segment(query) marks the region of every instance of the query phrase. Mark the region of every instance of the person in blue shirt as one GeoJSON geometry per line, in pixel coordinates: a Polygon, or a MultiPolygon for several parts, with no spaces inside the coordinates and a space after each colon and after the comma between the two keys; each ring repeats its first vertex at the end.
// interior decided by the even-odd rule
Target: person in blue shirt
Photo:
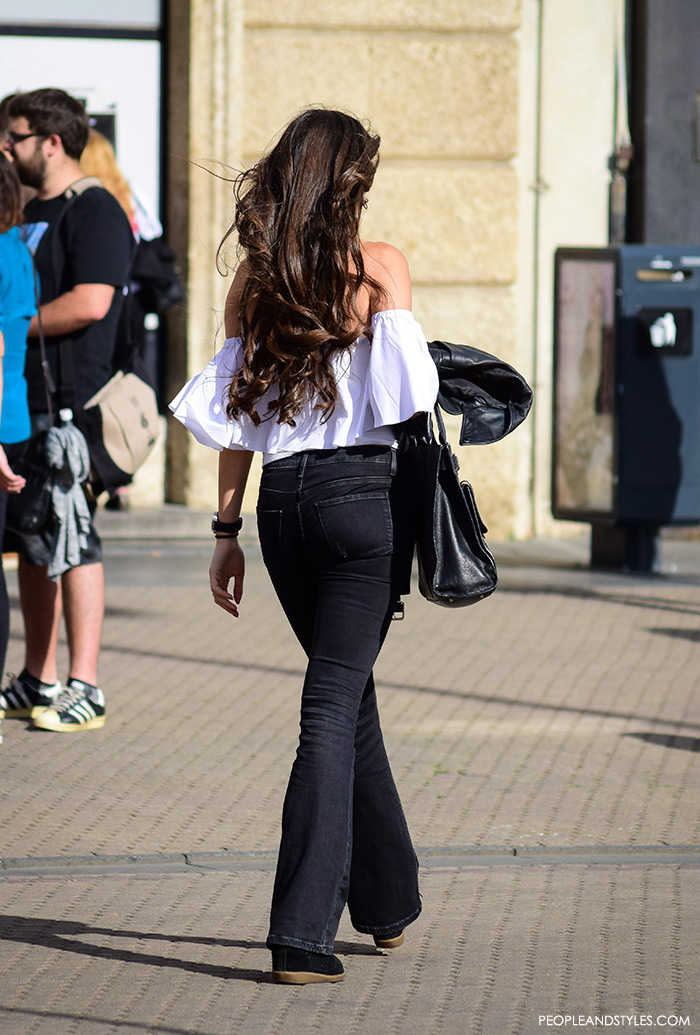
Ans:
{"type": "MultiPolygon", "coordinates": [[[[20,238],[18,225],[22,219],[21,192],[20,183],[12,163],[0,152],[0,542],[4,534],[8,493],[19,493],[25,484],[24,478],[13,471],[12,464],[19,456],[31,432],[24,367],[29,323],[36,310],[30,253],[20,238]]],[[[3,673],[9,633],[9,604],[4,574],[0,565],[0,673],[3,673]]]]}

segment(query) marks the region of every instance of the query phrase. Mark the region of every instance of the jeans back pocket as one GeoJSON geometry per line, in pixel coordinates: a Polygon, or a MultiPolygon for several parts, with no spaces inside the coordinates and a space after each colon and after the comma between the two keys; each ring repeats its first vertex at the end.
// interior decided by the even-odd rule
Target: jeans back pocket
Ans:
{"type": "Polygon", "coordinates": [[[391,554],[393,547],[393,525],[387,490],[376,490],[319,501],[315,505],[321,529],[327,545],[333,555],[341,560],[377,557],[391,554]]]}

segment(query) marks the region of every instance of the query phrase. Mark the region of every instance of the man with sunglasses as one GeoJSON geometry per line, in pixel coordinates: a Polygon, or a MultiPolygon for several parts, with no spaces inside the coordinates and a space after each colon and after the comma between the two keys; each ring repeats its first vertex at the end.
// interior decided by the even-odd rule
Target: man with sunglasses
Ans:
{"type": "MultiPolygon", "coordinates": [[[[57,410],[67,405],[66,393],[79,425],[81,407],[112,377],[117,328],[135,242],[128,220],[116,199],[104,188],[73,189],[83,178],[79,160],[88,138],[89,122],[83,104],[62,90],[49,88],[16,95],[9,101],[5,148],[13,160],[21,182],[38,192],[25,206],[24,238],[33,253],[41,287],[40,313],[57,410]],[[65,351],[72,355],[73,391],[66,387],[65,351]]],[[[57,532],[55,528],[39,535],[14,537],[10,544],[19,554],[19,587],[25,627],[25,667],[0,694],[0,708],[8,716],[30,716],[37,728],[68,732],[102,727],[105,720],[105,698],[98,684],[97,671],[104,607],[104,581],[100,540],[93,525],[81,549],[79,564],[65,572],[58,583],[48,578],[47,567],[57,532]],[[64,611],[69,652],[69,677],[64,689],[57,679],[56,662],[58,626],[64,611]]],[[[33,434],[48,426],[47,399],[39,345],[39,323],[35,316],[29,328],[26,373],[33,434]]]]}

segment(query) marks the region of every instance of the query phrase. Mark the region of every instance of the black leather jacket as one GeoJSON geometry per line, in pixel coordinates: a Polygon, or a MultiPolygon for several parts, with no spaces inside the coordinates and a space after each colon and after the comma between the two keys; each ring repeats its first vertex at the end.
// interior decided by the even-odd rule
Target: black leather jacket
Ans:
{"type": "MultiPolygon", "coordinates": [[[[495,442],[503,438],[521,424],[528,415],[532,402],[532,390],[523,377],[511,366],[498,358],[472,346],[433,341],[427,344],[438,371],[439,379],[438,405],[449,414],[463,414],[459,439],[460,445],[479,445],[495,442]]],[[[412,443],[431,441],[430,415],[422,414],[405,422],[397,428],[400,449],[410,448],[412,443]]]]}
{"type": "Polygon", "coordinates": [[[503,361],[472,346],[456,345],[441,341],[429,342],[429,349],[438,371],[440,385],[437,402],[446,413],[463,415],[459,440],[461,445],[485,444],[498,441],[515,429],[528,415],[532,402],[532,390],[523,377],[512,367],[503,361]]]}

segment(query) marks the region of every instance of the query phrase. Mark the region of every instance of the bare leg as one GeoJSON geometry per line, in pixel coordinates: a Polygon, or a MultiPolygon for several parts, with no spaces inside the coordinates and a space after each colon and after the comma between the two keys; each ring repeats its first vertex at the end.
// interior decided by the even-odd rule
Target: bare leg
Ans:
{"type": "Polygon", "coordinates": [[[58,631],[62,610],[62,597],[60,585],[47,577],[47,568],[28,564],[20,555],[18,573],[21,606],[25,629],[25,666],[30,675],[47,683],[54,683],[57,678],[56,662],[58,631]]]}
{"type": "Polygon", "coordinates": [[[104,609],[104,572],[102,563],[74,567],[62,575],[63,596],[70,663],[69,676],[97,686],[97,673],[104,609]]]}

